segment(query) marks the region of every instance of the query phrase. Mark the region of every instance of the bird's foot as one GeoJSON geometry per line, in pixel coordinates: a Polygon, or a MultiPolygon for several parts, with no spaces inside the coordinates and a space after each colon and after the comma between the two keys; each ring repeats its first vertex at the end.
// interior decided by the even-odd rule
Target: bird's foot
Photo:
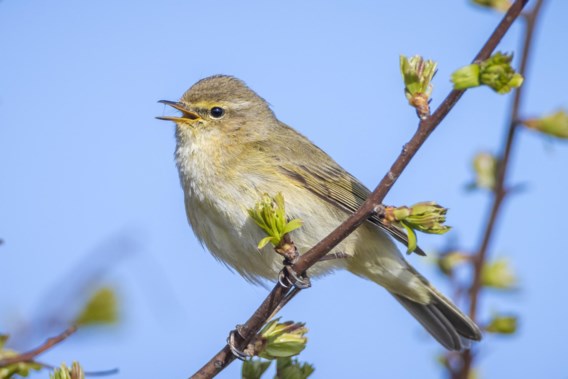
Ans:
{"type": "Polygon", "coordinates": [[[299,289],[306,289],[311,287],[311,282],[309,278],[305,273],[300,275],[293,269],[291,264],[287,264],[285,260],[285,265],[283,269],[279,272],[278,280],[281,285],[286,288],[293,286],[299,289]]]}
{"type": "Polygon", "coordinates": [[[240,350],[237,346],[238,346],[237,342],[237,338],[243,339],[242,333],[241,335],[240,330],[241,325],[237,325],[235,330],[231,331],[227,339],[227,343],[232,353],[237,359],[241,360],[245,360],[253,356],[249,352],[240,350]]]}

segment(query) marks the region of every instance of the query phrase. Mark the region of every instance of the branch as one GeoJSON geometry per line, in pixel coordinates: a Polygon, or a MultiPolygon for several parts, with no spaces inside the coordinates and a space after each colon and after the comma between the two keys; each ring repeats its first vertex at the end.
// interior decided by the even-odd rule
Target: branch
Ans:
{"type": "Polygon", "coordinates": [[[0,360],[0,367],[5,367],[14,364],[28,362],[32,362],[35,358],[37,356],[41,354],[47,350],[60,343],[67,338],[77,330],[77,326],[69,326],[65,331],[58,335],[54,337],[49,338],[43,344],[36,348],[25,353],[20,354],[16,356],[11,357],[0,360]]]}
{"type": "MultiPolygon", "coordinates": [[[[481,239],[481,243],[477,253],[473,258],[474,265],[473,282],[469,291],[470,301],[470,307],[469,312],[471,319],[475,321],[477,314],[479,296],[482,288],[481,278],[484,265],[487,259],[489,245],[494,235],[495,227],[498,217],[502,208],[503,201],[508,193],[506,183],[506,179],[515,136],[520,117],[520,106],[526,83],[526,74],[528,61],[532,45],[536,21],[542,6],[544,0],[537,0],[531,11],[525,15],[526,25],[519,72],[525,79],[525,84],[516,90],[510,112],[510,117],[508,131],[503,146],[503,152],[498,160],[499,162],[499,169],[495,186],[493,201],[484,232],[481,239]]],[[[460,373],[458,373],[458,378],[468,378],[474,356],[469,350],[463,353],[463,365],[460,373]]]]}
{"type": "MultiPolygon", "coordinates": [[[[390,169],[367,199],[356,212],[351,215],[331,233],[299,258],[292,268],[299,273],[303,273],[336,246],[374,213],[412,158],[428,137],[446,116],[466,90],[452,90],[431,116],[421,120],[417,130],[409,142],[404,146],[402,151],[393,164],[390,169]]],[[[268,296],[244,325],[238,326],[239,333],[242,337],[238,347],[243,348],[265,323],[267,319],[290,290],[277,283],[268,296]]],[[[498,26],[475,58],[473,62],[487,59],[515,20],[520,14],[528,0],[517,0],[510,8],[498,26]]],[[[191,378],[210,378],[216,375],[235,359],[228,345],[227,345],[198,371],[191,378]]]]}

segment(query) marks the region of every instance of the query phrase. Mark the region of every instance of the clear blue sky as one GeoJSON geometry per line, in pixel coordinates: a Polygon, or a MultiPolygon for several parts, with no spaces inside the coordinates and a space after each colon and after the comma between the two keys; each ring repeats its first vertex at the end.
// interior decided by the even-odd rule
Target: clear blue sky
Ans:
{"type": "MultiPolygon", "coordinates": [[[[50,307],[65,306],[66,275],[78,265],[91,267],[102,260],[114,267],[100,280],[118,286],[124,308],[122,326],[96,333],[83,332],[41,357],[52,364],[78,359],[90,370],[120,367],[120,378],[186,378],[223,345],[229,330],[247,318],[267,293],[264,288],[251,286],[204,252],[185,220],[182,194],[173,159],[173,125],[153,119],[165,111],[158,99],[176,100],[191,84],[208,75],[221,73],[239,76],[271,103],[279,118],[301,131],[371,188],[379,181],[417,125],[416,116],[404,98],[398,66],[399,54],[420,54],[439,62],[432,105],[436,106],[450,89],[449,73],[470,61],[500,19],[500,15],[474,8],[465,1],[281,1],[59,1],[3,0],[0,4],[0,44],[3,53],[0,74],[0,237],[6,241],[0,248],[0,331],[8,332],[50,307]],[[120,260],[124,242],[137,254],[120,260]]],[[[565,360],[568,312],[563,280],[568,262],[563,235],[566,212],[568,144],[552,142],[529,131],[521,131],[514,154],[511,181],[526,184],[525,191],[507,200],[490,256],[509,257],[521,280],[521,290],[512,295],[487,293],[481,304],[485,315],[493,311],[520,312],[521,320],[519,335],[508,338],[487,337],[483,342],[482,377],[559,377],[566,375],[565,360]]],[[[283,318],[308,322],[310,343],[301,357],[317,366],[314,378],[367,377],[402,378],[438,378],[442,374],[434,358],[440,350],[411,317],[378,286],[343,273],[317,281],[282,312],[283,318]]],[[[453,239],[466,248],[475,249],[489,201],[483,193],[466,194],[463,188],[471,179],[470,160],[477,151],[497,149],[503,136],[506,111],[511,99],[482,88],[468,93],[414,159],[387,198],[389,204],[407,204],[433,199],[450,208],[449,223],[455,227],[447,237],[420,237],[421,246],[431,252],[453,239]]],[[[566,48],[568,1],[546,1],[527,84],[523,115],[536,115],[567,105],[566,48]]],[[[427,260],[412,255],[409,259],[441,288],[448,289],[427,260]]],[[[503,51],[517,51],[521,30],[517,24],[499,47],[503,51]]],[[[237,377],[241,364],[233,364],[221,377],[237,377]]]]}

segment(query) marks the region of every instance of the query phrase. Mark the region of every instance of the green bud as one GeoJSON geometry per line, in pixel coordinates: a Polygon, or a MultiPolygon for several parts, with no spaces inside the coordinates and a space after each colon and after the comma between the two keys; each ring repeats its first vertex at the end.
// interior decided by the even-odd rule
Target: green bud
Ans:
{"type": "Polygon", "coordinates": [[[81,367],[77,362],[73,362],[70,370],[64,362],[60,367],[55,369],[50,375],[50,379],[85,379],[84,373],[81,367]]]}
{"type": "Polygon", "coordinates": [[[518,325],[518,316],[512,316],[494,315],[489,323],[485,328],[485,330],[492,333],[509,335],[515,333],[517,329],[518,325]]]}
{"type": "Polygon", "coordinates": [[[498,162],[497,158],[493,155],[489,153],[485,152],[481,152],[476,155],[473,160],[473,167],[476,175],[475,182],[471,187],[493,190],[495,186],[497,179],[497,174],[498,162]]]}
{"type": "Polygon", "coordinates": [[[499,11],[505,12],[509,9],[512,4],[509,0],[472,0],[473,3],[484,7],[491,8],[492,8],[499,11]]]}
{"type": "Polygon", "coordinates": [[[523,121],[523,124],[527,127],[541,132],[552,136],[564,139],[568,139],[568,113],[564,110],[559,110],[559,111],[541,118],[539,119],[528,119],[523,121]]]}
{"type": "Polygon", "coordinates": [[[261,343],[255,348],[255,354],[266,359],[274,359],[284,357],[288,357],[296,355],[303,351],[306,346],[307,338],[303,336],[308,332],[303,323],[295,323],[291,321],[279,323],[279,318],[271,321],[267,324],[264,327],[259,333],[261,343]]]}
{"type": "Polygon", "coordinates": [[[432,90],[432,86],[431,82],[436,72],[437,63],[431,60],[425,60],[420,56],[417,55],[409,58],[401,54],[400,59],[400,68],[405,87],[405,95],[408,100],[410,105],[416,109],[422,119],[430,114],[429,103],[432,90]]]}
{"type": "Polygon", "coordinates": [[[488,86],[500,94],[505,94],[509,92],[514,88],[520,87],[523,81],[523,77],[519,74],[511,67],[511,63],[513,56],[498,52],[486,60],[479,63],[475,63],[461,68],[455,71],[451,76],[451,80],[454,84],[454,89],[463,89],[475,87],[482,85],[488,86]]]}
{"type": "Polygon", "coordinates": [[[449,226],[443,224],[446,218],[447,209],[434,202],[419,202],[410,207],[403,206],[399,207],[386,207],[385,212],[385,220],[399,226],[404,228],[407,232],[408,242],[407,253],[410,253],[416,249],[417,245],[417,238],[414,229],[424,233],[433,234],[443,234],[450,230],[449,226]]]}
{"type": "Polygon", "coordinates": [[[513,56],[498,52],[485,61],[481,62],[480,67],[480,82],[490,87],[500,94],[505,94],[509,92],[514,88],[520,87],[523,81],[523,77],[519,74],[515,72],[511,65],[511,63],[513,56]]]}
{"type": "Polygon", "coordinates": [[[264,238],[259,242],[258,247],[260,250],[270,242],[276,247],[281,243],[285,235],[302,226],[302,221],[298,219],[288,221],[285,210],[284,198],[281,192],[272,198],[265,193],[255,207],[248,210],[249,215],[255,222],[268,236],[264,238]]]}
{"type": "Polygon", "coordinates": [[[483,286],[499,289],[506,289],[504,290],[514,289],[518,283],[517,278],[512,269],[507,259],[498,259],[489,263],[485,263],[481,273],[481,281],[483,286]]]}

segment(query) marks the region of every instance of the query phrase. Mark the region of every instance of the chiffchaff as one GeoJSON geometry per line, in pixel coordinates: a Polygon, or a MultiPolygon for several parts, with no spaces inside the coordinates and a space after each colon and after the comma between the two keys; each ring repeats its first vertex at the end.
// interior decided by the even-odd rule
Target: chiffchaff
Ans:
{"type": "MultiPolygon", "coordinates": [[[[265,235],[250,217],[248,212],[264,193],[273,195],[281,191],[286,202],[287,215],[291,218],[300,218],[304,223],[302,227],[292,232],[291,237],[300,252],[305,252],[337,226],[367,198],[369,190],[305,137],[277,119],[267,103],[241,81],[233,77],[220,75],[206,78],[193,85],[178,102],[161,101],[182,112],[180,117],[163,116],[157,118],[176,122],[177,145],[175,155],[183,189],[188,220],[196,235],[215,257],[234,269],[249,281],[258,283],[265,279],[275,280],[282,267],[282,259],[267,246],[259,252],[257,244],[265,235]]],[[[401,241],[405,238],[394,228],[390,228],[371,218],[336,247],[332,252],[345,254],[347,258],[321,261],[309,269],[309,276],[317,276],[342,268],[379,284],[392,294],[425,328],[438,341],[449,350],[460,350],[469,346],[469,340],[481,340],[480,329],[450,301],[440,293],[405,260],[385,230],[401,241]]]]}

